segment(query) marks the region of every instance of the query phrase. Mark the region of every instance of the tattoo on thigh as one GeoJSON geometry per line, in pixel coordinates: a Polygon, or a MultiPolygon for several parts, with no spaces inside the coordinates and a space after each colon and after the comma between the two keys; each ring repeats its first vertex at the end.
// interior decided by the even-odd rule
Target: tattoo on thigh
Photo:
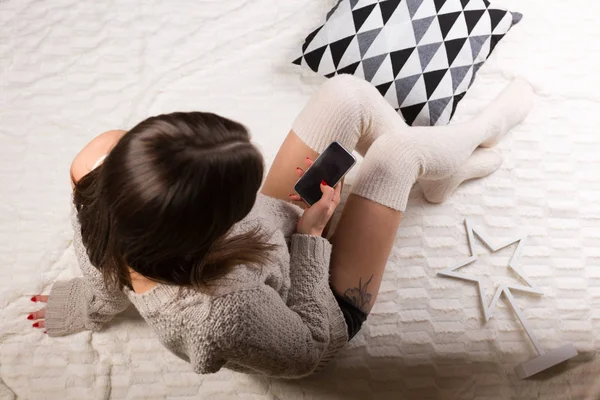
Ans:
{"type": "Polygon", "coordinates": [[[343,298],[356,307],[365,312],[369,309],[372,297],[371,293],[368,292],[368,286],[374,276],[372,275],[363,285],[361,277],[359,280],[358,287],[352,288],[347,289],[344,293],[343,298]]]}

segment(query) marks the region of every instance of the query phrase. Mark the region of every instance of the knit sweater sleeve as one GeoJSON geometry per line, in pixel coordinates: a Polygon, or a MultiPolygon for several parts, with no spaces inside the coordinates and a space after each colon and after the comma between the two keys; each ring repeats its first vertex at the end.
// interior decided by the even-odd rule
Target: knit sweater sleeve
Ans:
{"type": "Polygon", "coordinates": [[[77,278],[71,280],[55,282],[50,292],[45,315],[45,326],[49,336],[62,336],[79,332],[85,330],[98,330],[115,315],[125,310],[130,303],[125,293],[120,290],[107,288],[99,270],[92,265],[82,241],[80,225],[77,220],[76,211],[73,210],[72,221],[74,232],[73,245],[83,277],[77,278]]]}
{"type": "Polygon", "coordinates": [[[328,275],[331,247],[327,239],[296,234],[292,238],[290,253],[291,287],[287,304],[274,289],[266,285],[233,293],[216,299],[212,307],[214,322],[211,326],[210,342],[214,344],[208,352],[203,338],[192,336],[189,345],[190,359],[197,373],[217,372],[222,366],[243,372],[287,378],[297,378],[308,375],[331,358],[347,341],[346,327],[340,310],[329,288],[328,275]]]}

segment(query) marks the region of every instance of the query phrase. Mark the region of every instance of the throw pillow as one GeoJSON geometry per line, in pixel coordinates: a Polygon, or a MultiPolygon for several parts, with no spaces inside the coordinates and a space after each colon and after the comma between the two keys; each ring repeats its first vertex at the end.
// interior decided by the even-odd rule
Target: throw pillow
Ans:
{"type": "Polygon", "coordinates": [[[293,62],[328,77],[344,73],[356,75],[372,83],[393,107],[401,113],[409,125],[436,125],[447,124],[455,112],[458,104],[472,84],[478,71],[510,28],[521,20],[522,15],[493,6],[486,0],[340,0],[328,14],[325,23],[307,36],[302,48],[302,55],[293,62]]]}

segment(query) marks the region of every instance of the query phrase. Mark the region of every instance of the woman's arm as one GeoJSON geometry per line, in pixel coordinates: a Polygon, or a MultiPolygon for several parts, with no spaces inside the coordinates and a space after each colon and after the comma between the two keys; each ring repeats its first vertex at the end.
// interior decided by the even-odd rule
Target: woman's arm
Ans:
{"type": "Polygon", "coordinates": [[[130,304],[129,300],[122,290],[108,288],[104,282],[101,272],[91,264],[81,238],[81,229],[77,220],[76,212],[73,208],[72,223],[74,231],[73,245],[83,277],[70,280],[55,282],[50,293],[45,314],[45,326],[50,336],[62,336],[86,330],[98,330],[115,315],[125,310],[130,304]]]}
{"type": "MultiPolygon", "coordinates": [[[[218,371],[222,366],[243,372],[288,378],[297,378],[308,375],[331,358],[347,342],[347,329],[341,312],[329,287],[328,274],[331,246],[325,238],[305,235],[294,235],[292,239],[290,267],[291,287],[286,304],[273,288],[266,285],[256,288],[238,291],[212,301],[210,321],[197,321],[194,327],[187,325],[184,329],[198,329],[188,335],[187,351],[196,373],[210,373],[218,371]]],[[[186,321],[194,321],[192,310],[186,321]]]]}
{"type": "MultiPolygon", "coordinates": [[[[74,232],[73,244],[80,267],[83,273],[83,277],[54,283],[49,297],[43,296],[36,296],[37,301],[47,301],[47,307],[32,314],[32,319],[38,320],[34,326],[47,329],[47,333],[51,336],[60,336],[74,333],[84,330],[97,330],[116,314],[125,310],[129,304],[126,294],[119,290],[110,290],[106,288],[101,274],[91,263],[82,242],[81,235],[81,229],[77,220],[76,212],[73,207],[72,216],[72,221],[74,232]]],[[[108,153],[126,132],[121,130],[111,130],[96,137],[77,154],[71,166],[70,173],[72,185],[88,173],[99,158],[108,153]]]]}

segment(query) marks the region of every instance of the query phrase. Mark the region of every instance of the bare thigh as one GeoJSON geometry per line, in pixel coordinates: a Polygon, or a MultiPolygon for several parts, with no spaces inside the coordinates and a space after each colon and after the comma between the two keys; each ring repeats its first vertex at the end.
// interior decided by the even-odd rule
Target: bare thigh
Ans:
{"type": "MultiPolygon", "coordinates": [[[[330,270],[330,282],[334,290],[348,301],[367,313],[371,310],[379,289],[388,257],[391,250],[402,215],[402,213],[355,195],[350,194],[335,231],[331,239],[333,246],[330,270]]],[[[314,160],[319,154],[307,146],[294,132],[290,131],[280,149],[268,174],[261,192],[266,195],[287,201],[298,178],[295,171],[296,167],[304,165],[304,160],[307,156],[314,160]]]]}

